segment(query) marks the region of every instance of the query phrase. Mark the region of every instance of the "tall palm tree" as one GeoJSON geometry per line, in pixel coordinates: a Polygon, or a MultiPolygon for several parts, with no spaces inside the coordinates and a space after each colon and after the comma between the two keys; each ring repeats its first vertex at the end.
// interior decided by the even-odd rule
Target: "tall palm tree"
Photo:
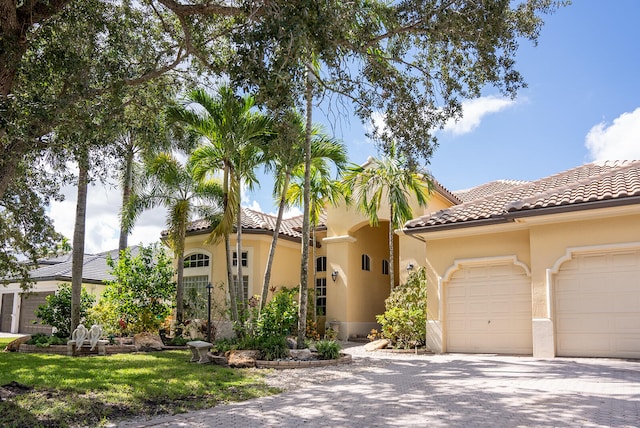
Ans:
{"type": "Polygon", "coordinates": [[[178,324],[182,324],[184,307],[184,286],[183,282],[184,258],[184,249],[187,224],[194,215],[206,218],[213,219],[220,212],[223,196],[223,190],[219,182],[213,179],[203,180],[195,177],[193,168],[189,165],[183,165],[172,155],[165,153],[160,153],[150,160],[146,166],[145,181],[138,192],[132,194],[127,205],[123,219],[124,226],[128,231],[132,228],[137,218],[144,210],[156,207],[165,207],[168,211],[167,219],[168,235],[168,241],[177,259],[176,320],[178,324]]]}
{"type": "Polygon", "coordinates": [[[391,144],[388,156],[381,159],[373,158],[365,167],[355,166],[348,168],[343,177],[342,185],[345,196],[356,206],[357,210],[368,217],[371,226],[376,226],[380,223],[378,214],[382,204],[388,204],[390,212],[388,237],[389,241],[389,264],[390,286],[392,291],[394,287],[394,230],[402,225],[413,217],[409,199],[411,195],[415,195],[417,201],[420,206],[425,206],[432,187],[432,183],[428,176],[408,169],[405,160],[397,153],[395,144],[391,144]]]}
{"type": "Polygon", "coordinates": [[[204,144],[193,152],[190,161],[197,179],[222,172],[223,180],[223,213],[222,218],[208,238],[207,243],[218,242],[224,238],[227,258],[227,276],[233,321],[239,321],[238,307],[246,301],[242,284],[242,263],[241,186],[250,188],[257,183],[255,168],[259,161],[259,144],[270,135],[271,121],[268,117],[252,110],[255,104],[252,96],[237,97],[231,88],[222,85],[214,98],[201,88],[190,92],[183,106],[168,108],[167,115],[170,120],[183,123],[193,132],[204,138],[204,144]],[[237,236],[237,284],[233,279],[230,235],[235,224],[237,236]]]}
{"type": "MultiPolygon", "coordinates": [[[[272,265],[283,216],[285,209],[288,205],[288,195],[293,177],[303,177],[305,162],[303,149],[306,136],[306,127],[301,116],[295,113],[286,116],[287,129],[270,142],[266,149],[267,161],[267,169],[273,171],[275,177],[274,194],[279,200],[278,213],[271,243],[264,276],[260,307],[262,309],[266,303],[270,282],[272,265]],[[282,138],[283,134],[287,136],[282,138]]],[[[326,179],[330,176],[332,165],[338,174],[344,169],[347,161],[346,149],[344,145],[327,136],[318,125],[312,127],[311,134],[311,165],[316,174],[326,179]]],[[[297,203],[302,207],[302,196],[297,203]]],[[[315,225],[318,218],[316,214],[315,225]]],[[[313,216],[311,222],[315,222],[313,216]]]]}

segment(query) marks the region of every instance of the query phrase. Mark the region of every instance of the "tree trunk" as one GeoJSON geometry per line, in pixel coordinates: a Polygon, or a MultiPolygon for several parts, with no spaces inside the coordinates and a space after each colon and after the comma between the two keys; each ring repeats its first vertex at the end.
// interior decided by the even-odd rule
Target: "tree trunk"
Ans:
{"type": "MultiPolygon", "coordinates": [[[[133,147],[129,147],[126,154],[122,180],[122,202],[121,213],[123,213],[129,201],[131,195],[133,183],[133,162],[134,158],[133,147]]],[[[128,247],[128,238],[129,232],[123,227],[121,221],[119,240],[119,253],[128,247]]]]}
{"type": "Polygon", "coordinates": [[[227,274],[229,298],[230,298],[231,312],[232,321],[237,323],[238,319],[238,307],[236,299],[237,291],[233,278],[232,260],[231,251],[230,239],[229,234],[225,234],[225,246],[227,266],[227,274]]]}
{"type": "Polygon", "coordinates": [[[306,89],[305,93],[306,105],[305,154],[305,173],[304,177],[303,206],[302,245],[301,268],[299,291],[299,309],[298,332],[297,342],[298,348],[303,348],[306,334],[307,301],[308,295],[308,272],[309,250],[310,228],[310,179],[311,157],[312,103],[312,94],[311,71],[307,69],[306,80],[306,89]]]}
{"type": "Polygon", "coordinates": [[[80,324],[81,295],[83,276],[84,248],[85,240],[86,205],[88,188],[88,154],[82,153],[79,157],[78,161],[79,169],[77,195],[76,216],[74,229],[72,261],[72,289],[71,312],[71,332],[80,324]]]}
{"type": "Polygon", "coordinates": [[[239,319],[244,322],[246,318],[246,297],[244,294],[244,285],[242,276],[243,272],[242,265],[242,210],[240,200],[237,207],[236,231],[237,241],[236,249],[237,255],[237,301],[239,308],[239,319]]]}
{"type": "Polygon", "coordinates": [[[176,248],[178,264],[177,267],[176,302],[176,324],[181,325],[184,320],[184,247],[184,243],[186,232],[186,224],[187,218],[180,226],[179,237],[178,236],[179,242],[174,244],[176,248]]]}
{"type": "Polygon", "coordinates": [[[261,312],[265,305],[268,295],[271,273],[272,265],[275,254],[275,251],[279,235],[279,232],[285,207],[286,197],[286,193],[288,189],[290,180],[290,175],[287,171],[281,192],[281,193],[277,218],[266,266],[265,270],[260,306],[261,312]]]}
{"type": "Polygon", "coordinates": [[[392,219],[393,219],[394,212],[393,207],[390,202],[390,209],[389,230],[388,234],[389,246],[389,257],[390,255],[389,264],[390,290],[393,291],[394,287],[395,280],[394,276],[395,276],[394,250],[394,228],[392,219]]]}

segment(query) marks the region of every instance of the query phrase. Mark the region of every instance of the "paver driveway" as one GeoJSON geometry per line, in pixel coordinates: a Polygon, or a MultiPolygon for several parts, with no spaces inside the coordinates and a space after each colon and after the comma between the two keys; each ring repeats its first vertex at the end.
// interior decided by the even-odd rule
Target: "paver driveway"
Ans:
{"type": "Polygon", "coordinates": [[[603,426],[626,427],[640,427],[640,361],[630,361],[599,359],[565,359],[539,360],[528,357],[515,357],[480,355],[399,356],[395,355],[383,364],[366,365],[349,376],[274,396],[221,406],[206,410],[141,422],[122,424],[127,427],[378,427],[386,426],[479,427],[603,426]]]}

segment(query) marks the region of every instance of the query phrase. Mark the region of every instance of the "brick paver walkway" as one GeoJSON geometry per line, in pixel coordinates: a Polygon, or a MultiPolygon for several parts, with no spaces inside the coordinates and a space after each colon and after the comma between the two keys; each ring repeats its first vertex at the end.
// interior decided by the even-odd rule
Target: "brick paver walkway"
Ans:
{"type": "Polygon", "coordinates": [[[640,426],[640,361],[630,361],[599,359],[567,359],[539,360],[527,357],[468,355],[443,355],[417,356],[393,356],[389,364],[373,366],[345,378],[314,385],[304,389],[190,413],[151,420],[123,423],[121,427],[296,427],[427,427],[635,427],[640,426]]]}

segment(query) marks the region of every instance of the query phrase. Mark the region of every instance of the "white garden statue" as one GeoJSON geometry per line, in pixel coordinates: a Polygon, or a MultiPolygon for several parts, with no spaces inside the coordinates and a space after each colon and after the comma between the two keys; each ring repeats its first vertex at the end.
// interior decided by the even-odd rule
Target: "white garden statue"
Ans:
{"type": "Polygon", "coordinates": [[[71,340],[75,341],[77,348],[79,349],[82,345],[89,334],[89,331],[85,328],[83,324],[79,324],[76,329],[72,332],[71,339],[71,340]]]}
{"type": "Polygon", "coordinates": [[[88,333],[88,339],[91,345],[91,346],[90,350],[94,350],[94,349],[98,343],[99,340],[102,335],[102,327],[99,325],[93,324],[88,333]]]}

